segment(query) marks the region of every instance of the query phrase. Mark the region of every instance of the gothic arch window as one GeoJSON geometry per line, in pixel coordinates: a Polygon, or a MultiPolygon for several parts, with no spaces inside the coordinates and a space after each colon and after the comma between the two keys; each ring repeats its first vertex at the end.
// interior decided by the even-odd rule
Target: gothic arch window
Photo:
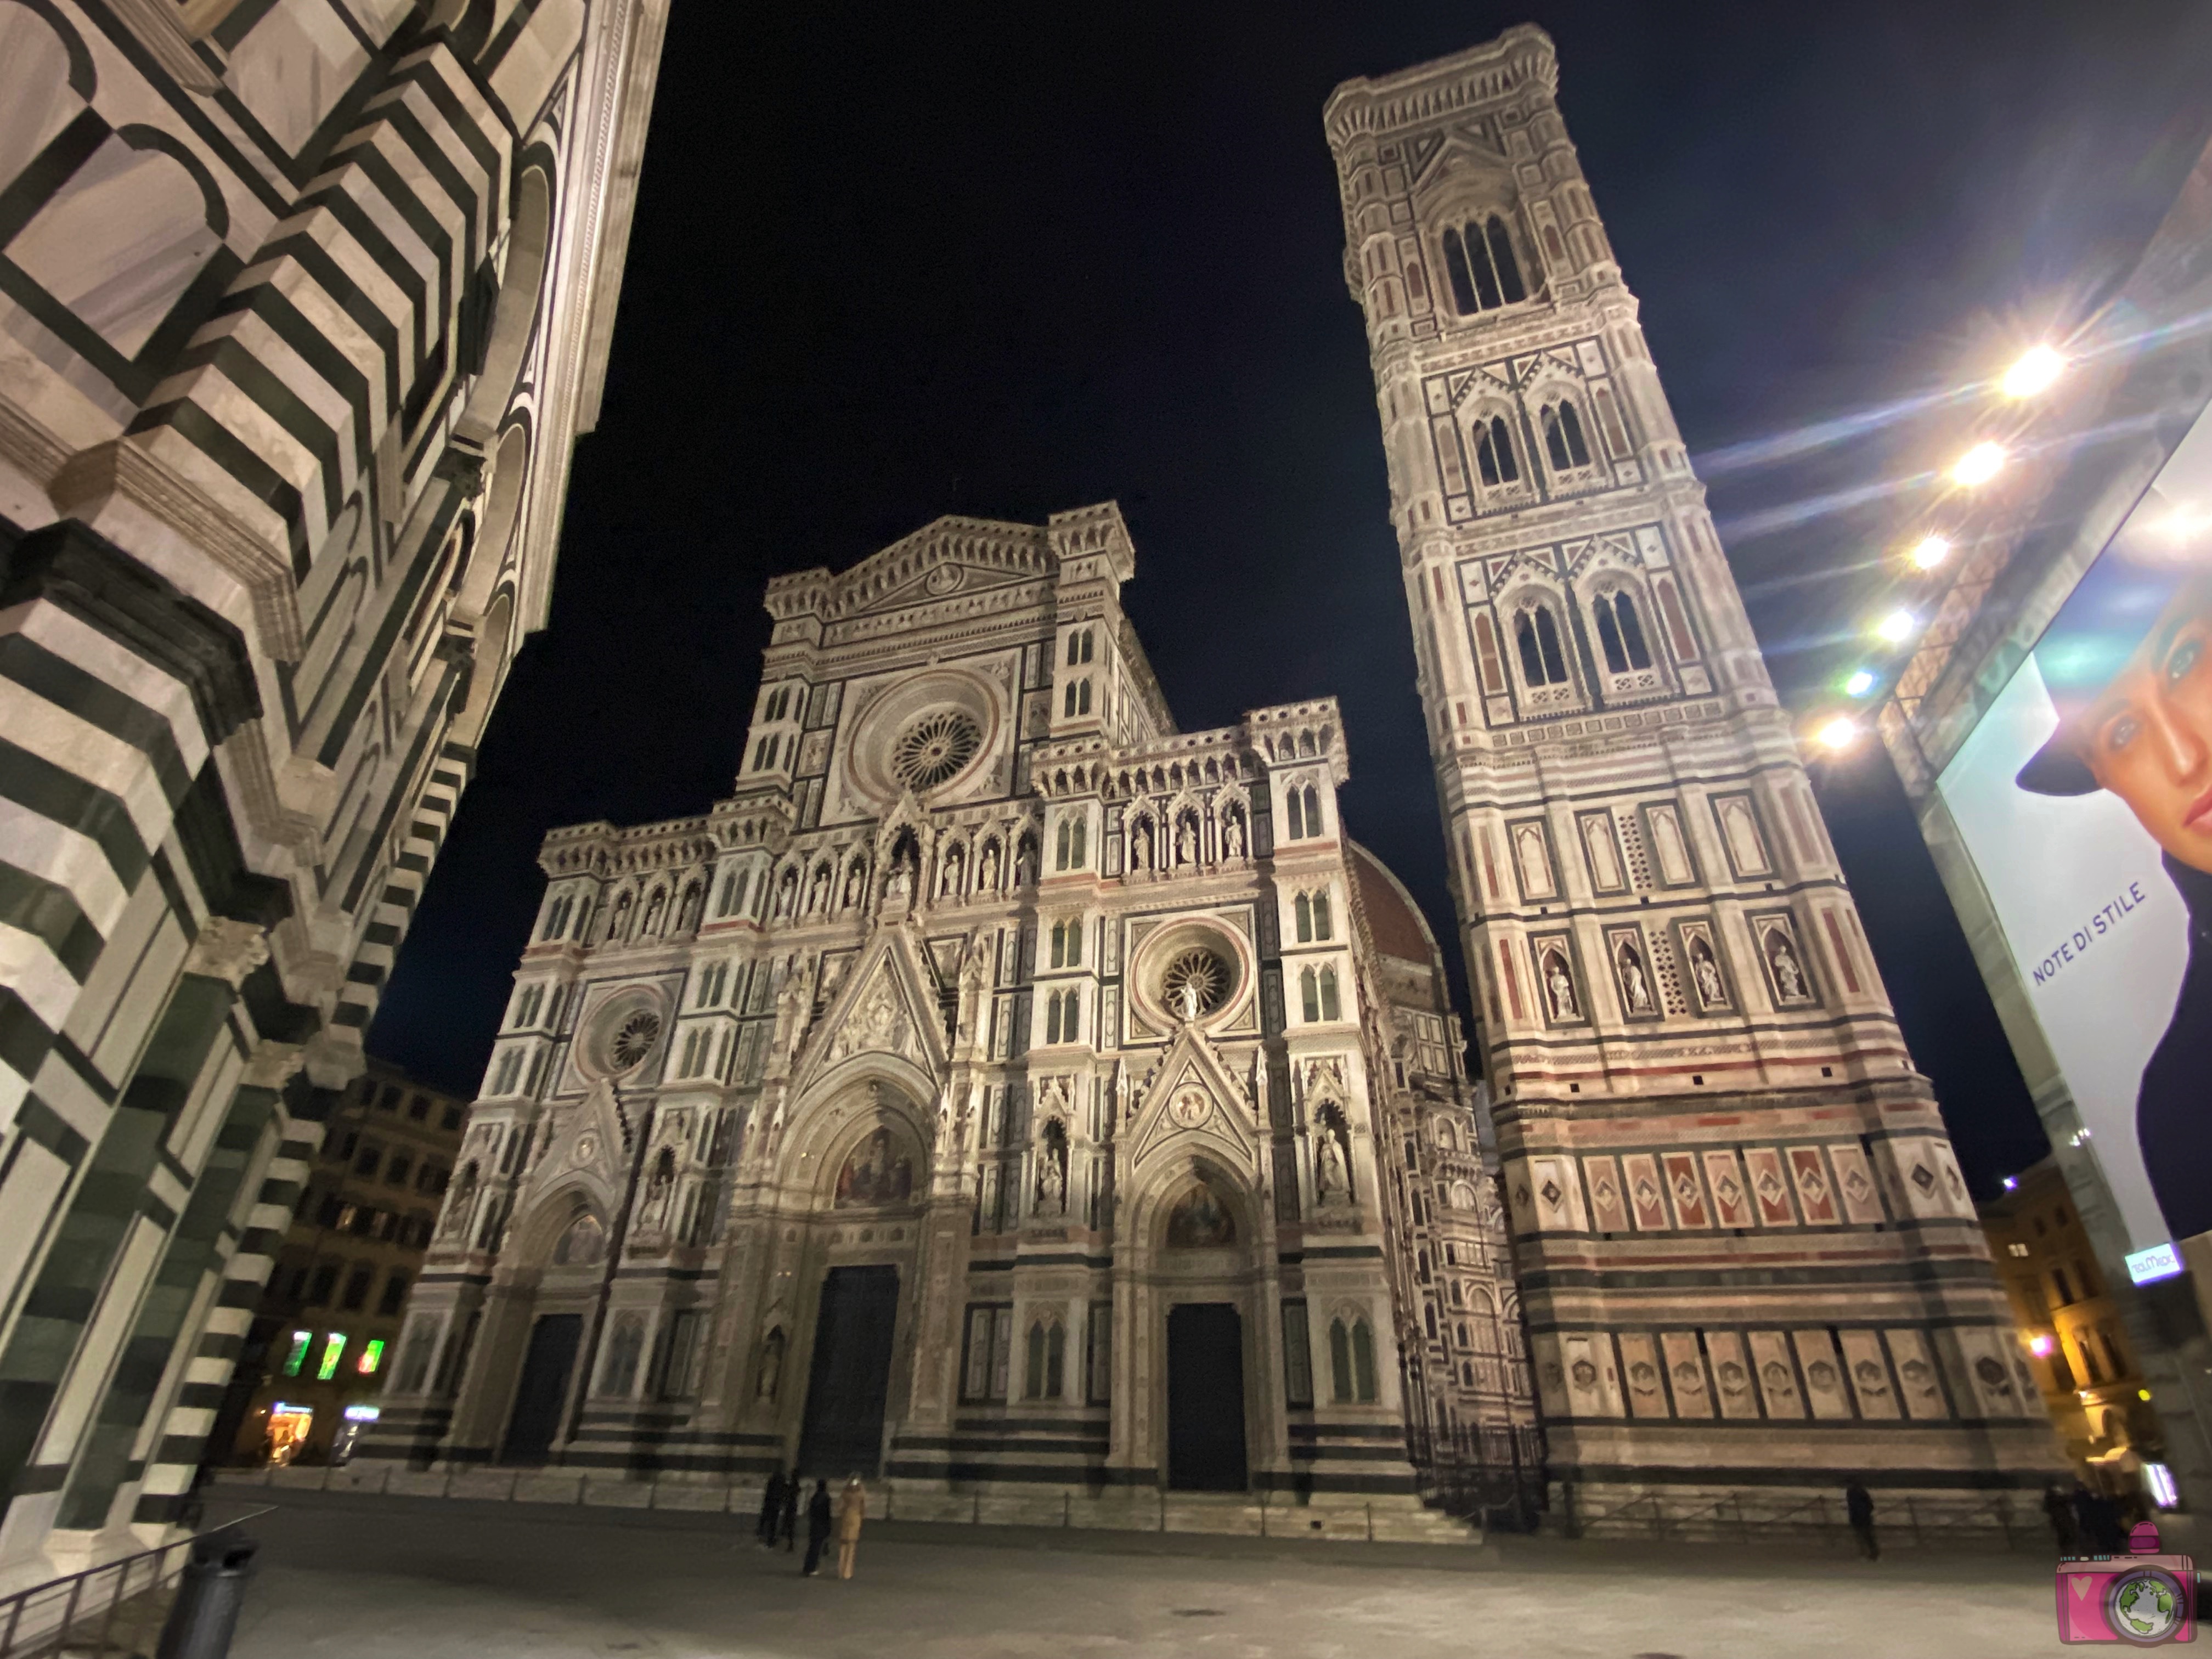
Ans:
{"type": "Polygon", "coordinates": [[[1334,967],[1324,966],[1317,972],[1321,1019],[1326,1022],[1338,1020],[1340,1017],[1338,975],[1334,967]]]}
{"type": "Polygon", "coordinates": [[[1055,871],[1062,871],[1083,868],[1087,863],[1087,823],[1082,817],[1075,816],[1062,820],[1058,829],[1055,842],[1055,871]]]}
{"type": "Polygon", "coordinates": [[[1070,682],[1066,686],[1063,702],[1063,717],[1071,718],[1089,714],[1091,710],[1092,696],[1091,682],[1087,678],[1070,682]]]}
{"type": "Polygon", "coordinates": [[[1545,406],[1541,415],[1541,425],[1547,457],[1555,472],[1591,465],[1591,458],[1580,416],[1572,402],[1564,399],[1556,404],[1545,406]]]}
{"type": "Polygon", "coordinates": [[[1501,216],[1494,213],[1471,218],[1462,226],[1446,228],[1443,240],[1446,272],[1456,310],[1463,316],[1523,301],[1528,296],[1511,238],[1501,216]]]}
{"type": "Polygon", "coordinates": [[[1024,1399],[1036,1401],[1061,1399],[1065,1390],[1066,1332],[1064,1325],[1056,1319],[1041,1317],[1032,1322],[1027,1338],[1024,1371],[1024,1399]]]}
{"type": "Polygon", "coordinates": [[[1314,939],[1317,941],[1326,941],[1333,939],[1333,922],[1329,896],[1326,889],[1313,894],[1311,912],[1314,939]]]}
{"type": "Polygon", "coordinates": [[[1314,968],[1307,967],[1300,972],[1301,1012],[1305,1023],[1317,1023],[1321,1018],[1317,977],[1314,968]]]}
{"type": "Polygon", "coordinates": [[[1068,638],[1066,663],[1069,666],[1076,666],[1093,662],[1095,651],[1095,630],[1086,628],[1072,632],[1068,638]]]}
{"type": "Polygon", "coordinates": [[[1556,619],[1548,605],[1531,603],[1520,611],[1515,619],[1515,638],[1524,682],[1532,689],[1570,682],[1556,619]]]}
{"type": "Polygon", "coordinates": [[[1300,892],[1294,900],[1296,938],[1301,943],[1310,942],[1312,939],[1311,901],[1309,896],[1300,892]]]}
{"type": "Polygon", "coordinates": [[[1615,458],[1626,458],[1630,453],[1630,447],[1617,401],[1610,386],[1601,385],[1595,389],[1593,395],[1607,448],[1615,458]]]}
{"type": "Polygon", "coordinates": [[[1624,590],[1597,595],[1591,606],[1601,649],[1608,671],[1616,675],[1651,667],[1651,659],[1643,625],[1632,596],[1624,590]]]}
{"type": "Polygon", "coordinates": [[[1373,1403],[1377,1396],[1376,1374],[1372,1330],[1365,1316],[1354,1313],[1339,1314],[1332,1322],[1329,1335],[1333,1393],[1336,1403],[1373,1403]]]}
{"type": "Polygon", "coordinates": [[[602,1370],[599,1394],[605,1397],[624,1398],[633,1393],[644,1342],[644,1322],[641,1315],[626,1312],[617,1318],[609,1340],[607,1361],[602,1370]]]}
{"type": "Polygon", "coordinates": [[[1474,425],[1474,447],[1477,472],[1483,483],[1492,488],[1520,481],[1521,470],[1508,421],[1500,414],[1486,418],[1478,416],[1474,425]]]}

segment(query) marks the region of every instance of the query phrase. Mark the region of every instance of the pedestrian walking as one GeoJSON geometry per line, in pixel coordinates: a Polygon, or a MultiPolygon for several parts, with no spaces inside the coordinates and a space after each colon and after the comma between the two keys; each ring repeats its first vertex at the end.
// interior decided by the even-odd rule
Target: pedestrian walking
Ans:
{"type": "Polygon", "coordinates": [[[850,1476],[840,1502],[838,1517],[838,1577],[848,1580],[852,1577],[857,1547],[866,1510],[865,1487],[856,1472],[850,1476]]]}
{"type": "Polygon", "coordinates": [[[1874,1525],[1874,1504],[1871,1495],[1860,1479],[1854,1477],[1845,1488],[1846,1513],[1850,1526],[1856,1536],[1862,1553],[1869,1560],[1879,1559],[1880,1548],[1874,1525]]]}
{"type": "Polygon", "coordinates": [[[770,1549],[775,1540],[784,1507],[785,1475],[780,1468],[772,1472],[765,1486],[757,1524],[757,1540],[761,1548],[770,1549]]]}
{"type": "Polygon", "coordinates": [[[816,1576],[821,1556],[832,1532],[832,1505],[825,1479],[818,1479],[808,1504],[807,1522],[808,1544],[803,1568],[804,1576],[816,1576]]]}
{"type": "Polygon", "coordinates": [[[2081,1553],[2080,1534],[2072,1500],[2056,1481],[2047,1484],[2042,1504],[2052,1529],[2059,1553],[2069,1557],[2081,1553]]]}
{"type": "Polygon", "coordinates": [[[787,1553],[794,1553],[799,1510],[804,1486],[804,1475],[794,1469],[784,1487],[779,1534],[787,1553]]]}

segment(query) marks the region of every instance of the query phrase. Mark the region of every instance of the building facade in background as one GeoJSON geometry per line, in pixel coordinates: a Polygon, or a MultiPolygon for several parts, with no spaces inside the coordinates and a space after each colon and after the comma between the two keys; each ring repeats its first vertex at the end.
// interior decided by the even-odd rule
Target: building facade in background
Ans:
{"type": "Polygon", "coordinates": [[[378,1401],[390,1373],[404,1304],[422,1268],[460,1141],[466,1103],[422,1087],[385,1063],[371,1060],[331,1113],[254,1316],[208,1449],[210,1458],[244,1464],[343,1462],[379,1413],[378,1401]]]}
{"type": "Polygon", "coordinates": [[[595,421],[666,0],[0,0],[0,1577],[22,1578],[128,1548],[178,1513],[333,1104],[362,1070],[361,1044],[515,647],[544,618],[572,445],[595,421]]]}
{"type": "Polygon", "coordinates": [[[405,1329],[372,1454],[459,1470],[483,1462],[742,1482],[780,1466],[890,1475],[902,1515],[949,1487],[1150,1497],[1161,1486],[1401,1500],[1427,1481],[1494,1474],[1493,1503],[1536,1458],[1533,1411],[1493,1172],[1434,943],[1401,884],[1344,833],[1336,806],[1348,751],[1333,701],[1262,709],[1220,731],[1177,732],[1119,600],[1134,556],[1110,504],[1029,525],[943,519],[840,574],[816,569],[769,585],[775,631],[735,792],[698,817],[625,830],[594,823],[553,832],[540,859],[550,882],[405,1329]]]}
{"type": "Polygon", "coordinates": [[[1979,1206],[1990,1252],[2013,1310],[2020,1340],[2031,1355],[2047,1411],[2075,1463],[2116,1496],[2135,1489],[2143,1462],[2165,1462],[2157,1415],[2148,1408],[2142,1376],[2066,1182],[2054,1160],[2047,1159],[2011,1178],[2004,1195],[1979,1206]]]}
{"type": "Polygon", "coordinates": [[[1367,320],[1403,571],[1543,1416],[1556,1509],[1583,1522],[1749,1502],[1786,1510],[1862,1475],[1876,1492],[1972,1525],[2006,1488],[2042,1482],[2058,1455],[1929,1085],[1907,1054],[1640,328],[1557,107],[1552,43],[1528,26],[1459,56],[1337,89],[1325,113],[1346,222],[1346,276],[1367,320]]]}
{"type": "Polygon", "coordinates": [[[2196,642],[2211,629],[2212,351],[2201,323],[2212,300],[2212,150],[2205,152],[2136,264],[2089,316],[2059,319],[2052,336],[2069,360],[2063,376],[2039,399],[1963,422],[1955,439],[2009,443],[2022,459],[1986,489],[1941,502],[1936,524],[1961,550],[1914,599],[1926,623],[1889,685],[1880,727],[1999,1013],[2148,1388],[2163,1449],[2185,1500],[2212,1490],[2212,1127],[2204,1085],[2212,1050],[2212,838],[2191,814],[2212,781],[2212,685],[2197,675],[2196,642]],[[2118,766],[2136,730],[2157,737],[2131,750],[2155,764],[2118,766]],[[2103,757],[2091,768],[2089,738],[2101,733],[2103,757]]]}

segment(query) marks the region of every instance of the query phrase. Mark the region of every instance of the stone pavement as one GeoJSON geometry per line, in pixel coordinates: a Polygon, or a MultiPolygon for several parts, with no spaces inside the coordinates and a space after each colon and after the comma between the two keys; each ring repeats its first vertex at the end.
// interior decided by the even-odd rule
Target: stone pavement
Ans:
{"type": "Polygon", "coordinates": [[[234,1659],[1000,1659],[1000,1656],[1197,1656],[1209,1659],[2024,1659],[2057,1653],[2049,1556],[2027,1550],[1896,1553],[1875,1564],[1820,1545],[1713,1546],[1497,1539],[1479,1548],[871,1523],[854,1582],[800,1578],[794,1557],[758,1550],[744,1518],[283,1492],[223,1493],[210,1521],[272,1500],[279,1509],[251,1528],[264,1546],[234,1659]]]}

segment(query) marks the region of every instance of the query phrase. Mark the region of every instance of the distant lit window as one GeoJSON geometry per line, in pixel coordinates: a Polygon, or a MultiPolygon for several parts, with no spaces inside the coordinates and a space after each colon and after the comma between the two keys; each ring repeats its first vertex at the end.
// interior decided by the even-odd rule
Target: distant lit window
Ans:
{"type": "Polygon", "coordinates": [[[386,1340],[374,1339],[366,1343],[358,1358],[356,1369],[361,1375],[374,1375],[379,1370],[386,1346],[386,1340]]]}
{"type": "Polygon", "coordinates": [[[313,1332],[295,1329],[292,1334],[290,1345],[283,1369],[284,1376],[297,1376],[300,1373],[312,1343],[313,1332]]]}
{"type": "Polygon", "coordinates": [[[2031,1254],[2029,1247],[2025,1243],[2014,1242],[2008,1245],[2008,1254],[2016,1258],[2027,1258],[2031,1254]]]}
{"type": "Polygon", "coordinates": [[[345,1334],[334,1332],[327,1334],[316,1375],[318,1380],[328,1381],[335,1376],[349,1340],[345,1334]]]}

